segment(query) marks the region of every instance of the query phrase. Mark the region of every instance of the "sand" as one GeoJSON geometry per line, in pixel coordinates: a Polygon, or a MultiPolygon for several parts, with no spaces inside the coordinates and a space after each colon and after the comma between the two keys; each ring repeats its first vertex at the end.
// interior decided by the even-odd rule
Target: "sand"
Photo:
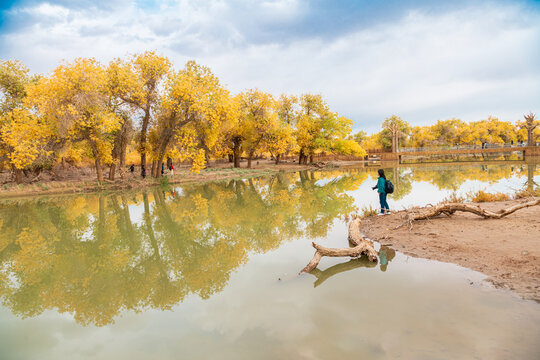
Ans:
{"type": "MultiPolygon", "coordinates": [[[[370,217],[363,221],[362,232],[371,239],[379,241],[383,244],[391,244],[391,247],[411,256],[425,258],[454,263],[483,273],[489,276],[488,280],[498,287],[511,289],[524,298],[540,301],[540,206],[523,209],[502,219],[485,219],[469,213],[457,213],[450,217],[443,216],[428,220],[414,222],[411,230],[408,225],[393,229],[403,223],[406,216],[405,210],[390,215],[370,217]]],[[[524,200],[514,200],[502,202],[481,203],[480,206],[490,210],[505,208],[524,200]]]]}

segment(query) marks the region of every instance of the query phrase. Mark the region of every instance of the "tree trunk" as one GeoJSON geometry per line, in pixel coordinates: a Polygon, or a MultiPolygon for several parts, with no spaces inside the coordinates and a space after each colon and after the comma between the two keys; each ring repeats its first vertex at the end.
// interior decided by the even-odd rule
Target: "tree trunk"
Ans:
{"type": "Polygon", "coordinates": [[[156,172],[155,177],[158,178],[162,176],[161,171],[161,170],[163,163],[163,157],[165,156],[160,156],[157,161],[156,164],[156,172]]]}
{"type": "Polygon", "coordinates": [[[114,162],[112,165],[111,163],[109,175],[109,180],[114,181],[115,177],[116,164],[114,162]]]}
{"type": "Polygon", "coordinates": [[[247,168],[251,168],[252,158],[253,154],[251,153],[248,154],[248,159],[247,168]]]}
{"type": "Polygon", "coordinates": [[[148,127],[150,119],[150,107],[147,107],[147,109],[145,109],[145,114],[142,120],[141,133],[139,150],[141,155],[141,166],[144,166],[145,170],[147,168],[146,163],[147,159],[146,154],[147,132],[148,127]]]}
{"type": "Polygon", "coordinates": [[[151,175],[156,178],[158,177],[156,170],[156,162],[155,160],[153,161],[152,162],[151,175]]]}
{"type": "Polygon", "coordinates": [[[279,164],[281,155],[279,153],[277,156],[276,154],[275,160],[275,164],[277,165],[279,164]]]}
{"type": "Polygon", "coordinates": [[[97,180],[100,182],[104,181],[103,180],[103,176],[102,171],[101,160],[99,156],[100,155],[96,155],[95,160],[95,165],[97,177],[97,180]]]}
{"type": "Polygon", "coordinates": [[[21,184],[23,179],[23,171],[22,169],[14,168],[14,170],[15,180],[17,184],[21,184]]]}
{"type": "Polygon", "coordinates": [[[120,151],[119,164],[119,172],[121,179],[124,179],[125,175],[126,158],[127,142],[123,140],[120,151]]]}
{"type": "Polygon", "coordinates": [[[240,168],[240,144],[238,141],[234,141],[233,153],[234,163],[234,167],[236,168],[240,168]]]}
{"type": "Polygon", "coordinates": [[[234,155],[230,154],[228,154],[228,161],[229,163],[233,163],[234,159],[234,155]]]}
{"type": "Polygon", "coordinates": [[[165,155],[169,142],[172,136],[168,135],[164,135],[162,139],[161,143],[159,147],[157,160],[153,162],[153,168],[155,165],[155,168],[154,177],[157,178],[161,177],[161,168],[163,163],[163,159],[165,155]]]}
{"type": "Polygon", "coordinates": [[[310,164],[314,163],[313,162],[313,155],[310,155],[309,159],[310,157],[310,164]]]}
{"type": "Polygon", "coordinates": [[[351,257],[358,257],[364,254],[367,256],[370,261],[375,262],[378,258],[378,254],[375,250],[372,242],[363,238],[360,231],[361,218],[356,218],[349,225],[349,243],[355,246],[351,248],[327,248],[319,245],[313,242],[312,245],[316,250],[312,260],[299,273],[309,272],[315,269],[323,256],[338,257],[348,256],[351,257]]]}
{"type": "Polygon", "coordinates": [[[209,149],[205,146],[205,150],[204,148],[205,154],[205,159],[207,169],[209,166],[210,168],[210,153],[209,149]]]}

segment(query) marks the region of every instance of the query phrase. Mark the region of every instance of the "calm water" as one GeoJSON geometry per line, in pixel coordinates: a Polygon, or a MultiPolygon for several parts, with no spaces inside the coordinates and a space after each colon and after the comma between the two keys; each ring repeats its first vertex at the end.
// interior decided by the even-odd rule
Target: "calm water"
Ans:
{"type": "MultiPolygon", "coordinates": [[[[375,184],[376,167],[331,171],[306,172],[247,180],[236,180],[138,192],[0,201],[0,359],[9,359],[241,359],[540,359],[540,304],[519,299],[515,294],[489,287],[482,274],[451,264],[407,257],[389,248],[384,249],[389,260],[386,265],[369,263],[364,259],[323,259],[313,274],[296,275],[313,255],[311,241],[334,247],[347,246],[347,223],[343,217],[365,206],[377,206],[377,195],[369,188],[375,184]]],[[[508,193],[540,183],[540,166],[516,162],[500,164],[428,166],[424,165],[386,169],[397,188],[389,203],[394,208],[435,203],[454,193],[463,194],[481,189],[508,193]]]]}

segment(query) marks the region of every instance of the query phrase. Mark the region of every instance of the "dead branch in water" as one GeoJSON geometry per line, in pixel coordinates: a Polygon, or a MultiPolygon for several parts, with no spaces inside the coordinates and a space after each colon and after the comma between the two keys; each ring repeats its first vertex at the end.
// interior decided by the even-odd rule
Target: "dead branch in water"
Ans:
{"type": "Polygon", "coordinates": [[[360,232],[361,219],[356,217],[349,225],[349,242],[355,247],[347,248],[327,248],[319,245],[313,242],[312,244],[316,251],[311,261],[299,273],[309,272],[315,269],[323,256],[338,257],[342,257],[346,256],[353,257],[358,257],[362,254],[366,255],[370,261],[377,261],[378,257],[378,254],[373,247],[373,242],[363,238],[360,232]]]}
{"type": "Polygon", "coordinates": [[[484,209],[477,205],[458,203],[452,203],[442,204],[429,208],[422,212],[416,214],[408,212],[406,221],[394,229],[401,227],[407,223],[412,228],[412,222],[414,221],[430,219],[442,214],[449,216],[453,215],[456,212],[469,212],[487,219],[499,219],[511,214],[521,209],[533,206],[540,205],[540,198],[535,200],[523,203],[517,204],[506,209],[502,209],[496,212],[491,211],[484,209]]]}

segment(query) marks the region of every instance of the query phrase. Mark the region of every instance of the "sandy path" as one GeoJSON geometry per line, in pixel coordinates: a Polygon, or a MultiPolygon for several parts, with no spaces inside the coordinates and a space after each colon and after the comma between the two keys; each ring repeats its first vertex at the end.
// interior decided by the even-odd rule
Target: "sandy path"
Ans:
{"type": "MultiPolygon", "coordinates": [[[[451,217],[444,216],[429,220],[415,222],[411,231],[407,225],[393,231],[391,230],[403,222],[404,211],[385,216],[371,217],[364,221],[362,231],[370,238],[385,244],[391,244],[393,248],[411,256],[420,257],[455,263],[486,274],[496,286],[512,289],[525,298],[540,301],[540,206],[522,209],[500,220],[485,219],[466,213],[457,213],[451,217]]],[[[509,207],[518,201],[500,202],[479,204],[483,208],[494,210],[509,207]]]]}

